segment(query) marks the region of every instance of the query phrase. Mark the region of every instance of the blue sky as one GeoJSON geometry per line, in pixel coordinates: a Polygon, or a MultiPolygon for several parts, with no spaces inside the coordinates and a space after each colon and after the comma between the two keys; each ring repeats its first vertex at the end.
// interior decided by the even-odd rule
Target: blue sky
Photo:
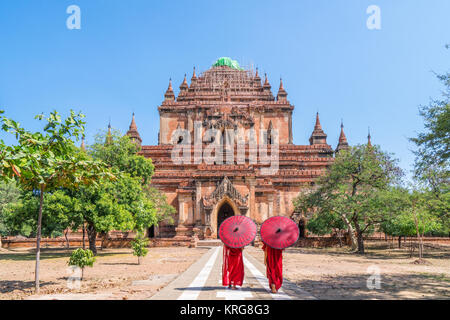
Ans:
{"type": "MultiPolygon", "coordinates": [[[[39,129],[39,123],[32,118],[35,114],[56,109],[66,115],[69,109],[81,110],[87,117],[87,143],[93,142],[93,136],[111,121],[112,126],[125,132],[128,128],[133,110],[144,144],[156,144],[159,125],[157,106],[161,104],[170,76],[177,91],[185,72],[190,80],[194,64],[199,72],[204,71],[220,56],[230,56],[244,66],[258,66],[262,75],[265,71],[276,95],[281,76],[290,101],[295,107],[293,122],[294,144],[307,144],[314,125],[315,113],[319,110],[322,125],[328,136],[328,143],[336,147],[342,118],[349,144],[365,143],[369,125],[373,143],[381,145],[382,149],[395,153],[405,171],[411,170],[414,158],[408,138],[422,130],[423,124],[418,114],[418,106],[440,96],[442,87],[432,72],[442,73],[449,70],[450,50],[445,50],[445,44],[450,43],[450,1],[377,0],[237,1],[51,0],[1,0],[0,5],[0,106],[8,116],[19,121],[28,128],[39,129]],[[81,8],[81,30],[70,30],[66,28],[67,6],[75,4],[81,8]],[[367,7],[374,4],[381,8],[381,30],[370,30],[366,27],[367,7]]],[[[10,144],[14,141],[2,133],[0,137],[10,144]]]]}

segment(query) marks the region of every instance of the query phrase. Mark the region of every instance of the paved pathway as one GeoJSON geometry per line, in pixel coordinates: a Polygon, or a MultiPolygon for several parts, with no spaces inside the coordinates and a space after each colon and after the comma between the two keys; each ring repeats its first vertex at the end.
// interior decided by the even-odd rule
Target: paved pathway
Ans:
{"type": "Polygon", "coordinates": [[[150,298],[153,300],[254,300],[266,300],[270,299],[283,300],[292,300],[315,299],[312,295],[303,290],[293,283],[284,279],[282,287],[277,294],[271,294],[268,282],[265,276],[265,266],[250,255],[244,253],[244,261],[245,275],[243,287],[234,290],[223,287],[221,282],[222,270],[222,247],[213,247],[182,274],[156,294],[150,298]]]}

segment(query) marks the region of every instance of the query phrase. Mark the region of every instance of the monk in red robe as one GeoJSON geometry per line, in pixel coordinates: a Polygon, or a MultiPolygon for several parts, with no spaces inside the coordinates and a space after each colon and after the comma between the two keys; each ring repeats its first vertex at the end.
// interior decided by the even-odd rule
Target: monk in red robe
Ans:
{"type": "Polygon", "coordinates": [[[223,286],[228,286],[233,289],[236,289],[236,286],[242,286],[244,275],[243,253],[243,248],[231,248],[225,245],[224,244],[223,251],[223,259],[222,276],[222,280],[223,286]]]}
{"type": "Polygon", "coordinates": [[[282,271],[282,252],[283,250],[271,248],[271,247],[264,244],[262,248],[265,253],[264,261],[266,266],[266,275],[268,279],[270,288],[272,293],[277,293],[279,289],[282,285],[283,280],[282,271]]]}

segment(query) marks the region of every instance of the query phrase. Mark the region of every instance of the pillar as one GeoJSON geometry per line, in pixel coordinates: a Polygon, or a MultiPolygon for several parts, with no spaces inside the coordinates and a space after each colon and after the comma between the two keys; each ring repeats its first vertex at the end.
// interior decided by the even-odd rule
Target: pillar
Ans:
{"type": "Polygon", "coordinates": [[[273,206],[274,198],[273,194],[270,194],[266,197],[268,197],[268,217],[266,218],[269,218],[273,216],[274,216],[273,210],[273,206]]]}
{"type": "Polygon", "coordinates": [[[197,181],[195,182],[196,188],[195,207],[194,222],[195,225],[200,225],[202,224],[201,211],[201,191],[202,193],[201,185],[201,181],[197,181]]]}

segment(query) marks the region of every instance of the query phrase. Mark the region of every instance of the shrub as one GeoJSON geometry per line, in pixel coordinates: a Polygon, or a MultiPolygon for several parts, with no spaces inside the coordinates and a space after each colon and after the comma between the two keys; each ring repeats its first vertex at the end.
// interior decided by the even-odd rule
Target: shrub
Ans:
{"type": "Polygon", "coordinates": [[[93,263],[94,263],[96,259],[94,256],[93,252],[89,249],[83,250],[85,249],[80,248],[75,250],[74,250],[71,255],[68,265],[72,266],[76,266],[82,269],[82,277],[83,279],[84,269],[86,266],[93,267],[93,263]]]}
{"type": "Polygon", "coordinates": [[[133,251],[133,255],[138,257],[138,264],[142,263],[141,262],[141,257],[145,257],[148,253],[148,251],[149,251],[147,247],[149,242],[149,239],[144,237],[142,234],[138,233],[137,237],[131,243],[133,251]]]}

